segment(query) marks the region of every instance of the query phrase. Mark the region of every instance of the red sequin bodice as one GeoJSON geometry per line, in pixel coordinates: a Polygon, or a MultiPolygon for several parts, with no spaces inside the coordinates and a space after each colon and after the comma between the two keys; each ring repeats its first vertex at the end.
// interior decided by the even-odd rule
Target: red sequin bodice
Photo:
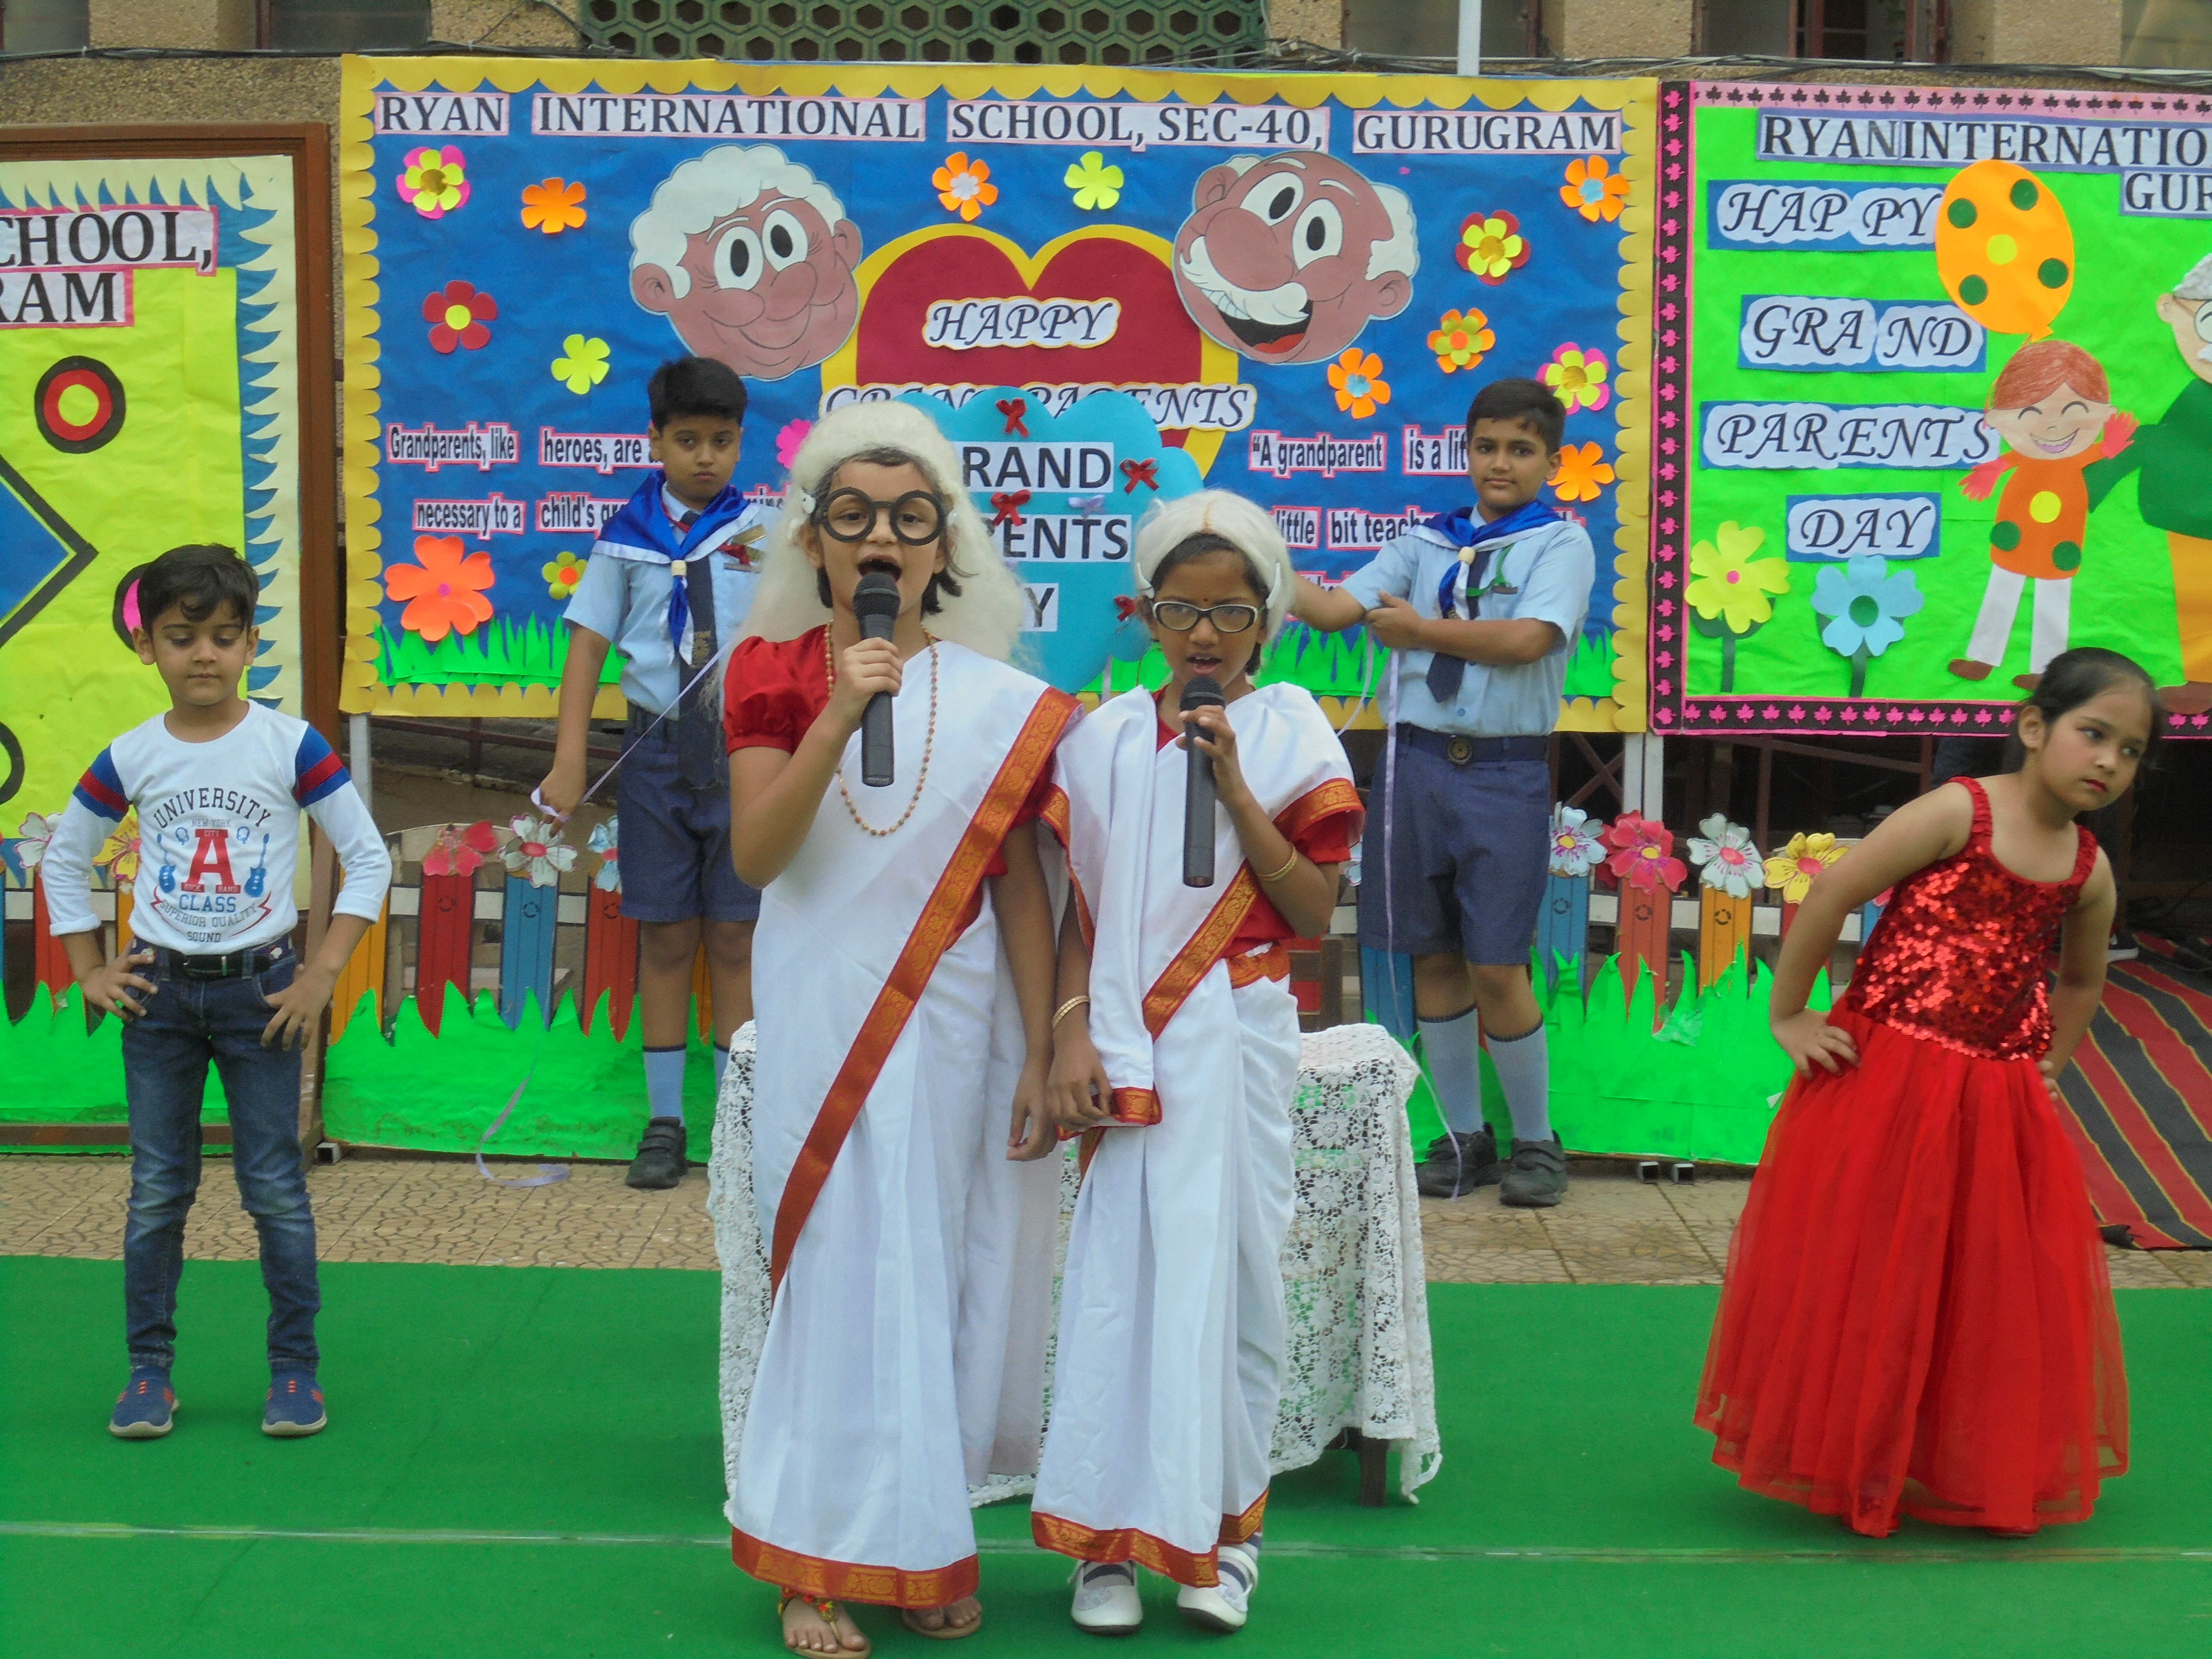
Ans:
{"type": "Polygon", "coordinates": [[[2079,850],[2074,872],[2063,882],[2046,883],[2023,878],[2000,864],[1990,848],[1990,811],[1984,791],[1972,779],[1959,779],[1974,799],[1972,829],[1964,848],[1902,880],[1860,957],[1841,1006],[1872,1020],[1971,1055],[2001,1060],[2041,1057],[2050,1044],[2051,1024],[2045,959],[2094,866],[2097,843],[2087,830],[2077,827],[2079,850]]]}

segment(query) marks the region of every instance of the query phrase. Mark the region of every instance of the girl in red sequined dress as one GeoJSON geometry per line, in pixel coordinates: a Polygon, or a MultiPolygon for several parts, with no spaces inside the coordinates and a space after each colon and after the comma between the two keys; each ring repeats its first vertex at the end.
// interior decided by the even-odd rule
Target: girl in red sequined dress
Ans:
{"type": "Polygon", "coordinates": [[[1902,1516],[2016,1534],[2089,1516],[2101,1481],[2126,1469],[2126,1387],[2104,1249],[2052,1089],[2100,1003],[2116,890],[2108,864],[2075,816],[2111,804],[2129,787],[2163,719],[2144,672],[2118,653],[2081,648],[2055,658],[2015,719],[2014,771],[1980,781],[1960,779],[1903,807],[1813,885],[1784,946],[1771,987],[1772,1030],[1796,1066],[1733,1240],[1694,1420],[1717,1437],[1714,1459],[1752,1490],[1838,1516],[1856,1532],[1885,1536],[1902,1516]],[[1893,884],[1896,889],[1838,1005],[1824,1016],[1804,1005],[1848,915],[1893,884]],[[2060,949],[2056,994],[2045,991],[2046,953],[2060,949]]]}

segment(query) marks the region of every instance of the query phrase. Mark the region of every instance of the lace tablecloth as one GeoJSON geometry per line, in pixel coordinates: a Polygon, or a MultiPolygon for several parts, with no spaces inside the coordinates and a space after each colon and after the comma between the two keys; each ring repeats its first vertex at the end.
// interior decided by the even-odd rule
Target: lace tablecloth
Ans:
{"type": "MultiPolygon", "coordinates": [[[[1278,1474],[1313,1463],[1346,1428],[1369,1440],[1393,1442],[1400,1454],[1400,1492],[1409,1502],[1441,1465],[1419,1205],[1405,1103],[1419,1073],[1413,1060],[1381,1027],[1361,1024],[1306,1035],[1293,1109],[1297,1210],[1281,1255],[1290,1334],[1272,1462],[1278,1474]]],[[[713,1133],[708,1204],[723,1273],[720,1389],[725,1434],[726,1485],[733,1486],[737,1452],[769,1316],[767,1262],[753,1200],[750,1128],[755,1035],[750,1024],[733,1038],[713,1133]]],[[[1029,1480],[999,1476],[970,1493],[979,1504],[1028,1492],[1029,1480]]],[[[1061,1249],[1078,1190],[1073,1143],[1063,1152],[1061,1249]]]]}

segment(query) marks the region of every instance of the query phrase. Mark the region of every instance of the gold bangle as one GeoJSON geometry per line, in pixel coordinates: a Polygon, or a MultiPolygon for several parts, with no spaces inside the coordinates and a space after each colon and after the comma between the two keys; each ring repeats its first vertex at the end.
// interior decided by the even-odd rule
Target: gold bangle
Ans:
{"type": "Polygon", "coordinates": [[[1293,844],[1288,860],[1279,868],[1273,872],[1258,875],[1257,879],[1263,884],[1272,884],[1286,877],[1295,870],[1301,856],[1297,848],[1293,844]]]}
{"type": "Polygon", "coordinates": [[[1054,1029],[1067,1014],[1078,1008],[1088,1005],[1091,1000],[1086,994],[1071,998],[1060,1006],[1052,1017],[1048,1029],[1054,1029]]]}

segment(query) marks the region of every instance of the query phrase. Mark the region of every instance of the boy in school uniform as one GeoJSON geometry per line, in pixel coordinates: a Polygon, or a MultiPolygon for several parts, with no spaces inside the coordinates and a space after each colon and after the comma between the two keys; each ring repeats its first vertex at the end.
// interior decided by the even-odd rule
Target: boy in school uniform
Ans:
{"type": "Polygon", "coordinates": [[[1300,579],[1292,608],[1310,625],[1331,632],[1364,623],[1396,659],[1395,728],[1370,823],[1359,916],[1364,946],[1413,956],[1416,1012],[1431,1079],[1448,1122],[1418,1172],[1423,1194],[1449,1198],[1493,1183],[1509,1206],[1556,1206],[1569,1185],[1563,1149],[1549,1122],[1546,1034],[1528,970],[1546,878],[1551,799],[1547,741],[1559,707],[1566,663],[1587,611],[1595,572],[1594,551],[1584,529],[1545,506],[1539,493],[1558,465],[1565,411],[1550,390],[1533,380],[1500,380],[1479,391],[1466,418],[1474,505],[1443,514],[1392,540],[1370,563],[1331,590],[1300,579]],[[1484,1027],[1514,1127],[1510,1162],[1503,1163],[1480,1114],[1478,1039],[1484,1027]]]}
{"type": "Polygon", "coordinates": [[[750,942],[761,895],[737,878],[731,858],[728,769],[722,741],[720,667],[750,606],[757,577],[750,547],[765,520],[732,484],[747,396],[740,377],[721,362],[693,356],[663,363],[648,383],[650,456],[659,465],[602,530],[564,613],[571,637],[561,684],[556,763],[539,787],[539,800],[566,818],[584,796],[589,716],[608,651],[618,651],[629,719],[616,789],[623,874],[622,914],[639,922],[639,996],[649,1118],[627,1181],[634,1188],[665,1189],[679,1184],[688,1164],[683,1093],[694,962],[703,938],[713,996],[714,1079],[718,1089],[732,1034],[751,1017],[750,942]]]}
{"type": "Polygon", "coordinates": [[[202,1103],[210,1060],[222,1078],[232,1133],[234,1176],[255,1226],[270,1310],[266,1338],[271,1378],[261,1427],[273,1437],[313,1436],[326,1425],[313,1326],[319,1305],[315,1236],[299,1132],[302,1046],[315,1038],[341,969],[380,911],[392,867],[381,836],[336,754],[313,726],[241,697],[239,686],[256,653],[258,582],[243,557],[228,547],[173,548],[150,564],[137,583],[142,624],[131,635],[142,661],[158,669],[173,706],[103,748],[82,778],[47,847],[40,870],[52,923],[88,1006],[119,1017],[132,1160],[124,1255],[130,1378],[108,1424],[118,1438],[160,1438],[173,1427],[176,1315],[185,1221],[201,1178],[202,1103]],[[303,808],[331,840],[346,877],[313,961],[302,963],[291,949],[299,813],[303,808]],[[105,962],[89,894],[93,854],[134,806],[142,839],[127,950],[105,962]]]}

